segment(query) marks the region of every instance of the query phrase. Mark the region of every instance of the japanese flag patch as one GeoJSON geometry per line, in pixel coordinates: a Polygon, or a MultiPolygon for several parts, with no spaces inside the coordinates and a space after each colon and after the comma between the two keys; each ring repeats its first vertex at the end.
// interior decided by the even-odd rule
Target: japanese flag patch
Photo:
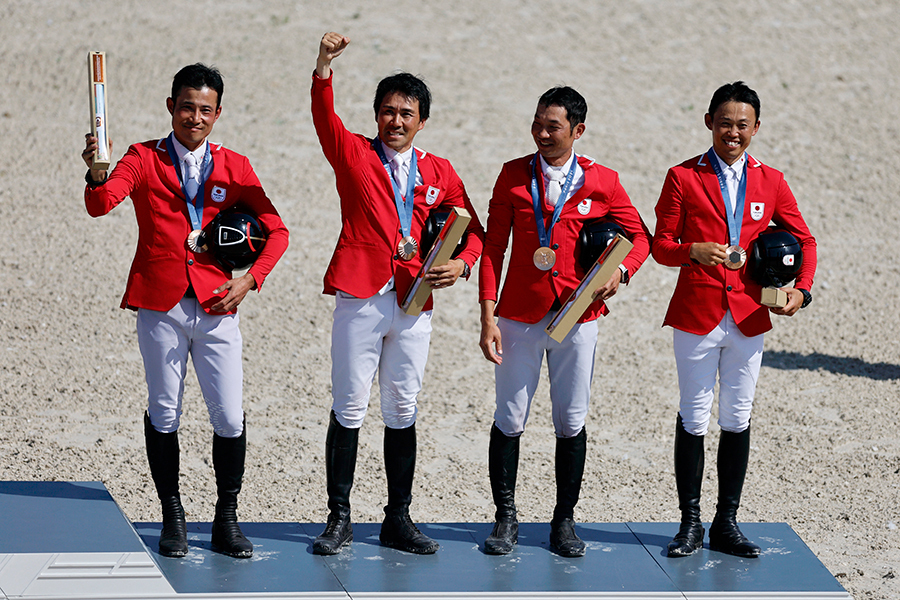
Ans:
{"type": "Polygon", "coordinates": [[[590,198],[586,198],[579,202],[577,209],[581,215],[586,215],[590,212],[591,208],[592,202],[590,198]]]}
{"type": "Polygon", "coordinates": [[[750,207],[750,214],[752,219],[756,221],[760,221],[763,217],[765,208],[765,203],[761,202],[751,202],[750,207]]]}
{"type": "Polygon", "coordinates": [[[439,196],[441,189],[431,186],[430,185],[426,193],[426,203],[429,205],[433,205],[437,200],[439,196]]]}
{"type": "Polygon", "coordinates": [[[226,189],[215,185],[212,189],[211,194],[212,199],[216,202],[219,203],[223,202],[226,198],[226,189]]]}

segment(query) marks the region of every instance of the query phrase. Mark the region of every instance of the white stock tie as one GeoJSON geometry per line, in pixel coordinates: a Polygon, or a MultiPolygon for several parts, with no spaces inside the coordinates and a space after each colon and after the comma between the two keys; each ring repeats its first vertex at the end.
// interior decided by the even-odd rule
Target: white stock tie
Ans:
{"type": "Polygon", "coordinates": [[[400,190],[401,195],[405,196],[407,192],[408,174],[405,168],[405,162],[400,154],[398,154],[391,160],[393,174],[400,190]]]}
{"type": "Polygon", "coordinates": [[[193,200],[195,197],[200,186],[200,172],[196,157],[191,153],[189,152],[184,159],[187,169],[185,184],[185,190],[188,196],[188,200],[193,200]]]}
{"type": "Polygon", "coordinates": [[[737,195],[737,191],[739,186],[739,181],[737,173],[733,166],[729,165],[725,170],[726,178],[726,184],[730,194],[729,205],[731,209],[733,215],[736,210],[735,200],[737,195]]]}
{"type": "Polygon", "coordinates": [[[547,170],[547,176],[549,180],[546,196],[547,201],[551,206],[555,206],[561,194],[561,187],[560,183],[564,176],[562,172],[552,168],[547,170]]]}

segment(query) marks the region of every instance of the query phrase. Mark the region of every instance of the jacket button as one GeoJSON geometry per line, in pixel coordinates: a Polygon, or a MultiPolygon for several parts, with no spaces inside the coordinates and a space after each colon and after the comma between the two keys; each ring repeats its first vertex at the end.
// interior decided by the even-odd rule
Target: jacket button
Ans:
{"type": "Polygon", "coordinates": [[[731,290],[732,292],[732,286],[730,285],[728,285],[726,289],[726,290],[730,292],[731,290]]]}
{"type": "Polygon", "coordinates": [[[553,251],[554,250],[557,250],[559,248],[559,244],[558,243],[554,243],[552,246],[553,251]]]}
{"type": "Polygon", "coordinates": [[[553,271],[552,275],[553,277],[557,277],[559,273],[558,271],[553,271]]]}
{"type": "Polygon", "coordinates": [[[395,254],[393,258],[395,259],[393,260],[400,260],[400,258],[399,254],[395,254]]]}
{"type": "Polygon", "coordinates": [[[187,263],[188,263],[189,266],[194,264],[194,263],[193,259],[188,259],[187,263]]]}

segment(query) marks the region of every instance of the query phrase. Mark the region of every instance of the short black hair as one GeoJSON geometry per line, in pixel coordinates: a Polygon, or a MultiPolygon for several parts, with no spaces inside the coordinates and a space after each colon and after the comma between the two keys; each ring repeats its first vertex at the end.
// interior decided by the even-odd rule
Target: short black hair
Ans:
{"type": "Polygon", "coordinates": [[[379,113],[380,107],[385,96],[394,93],[400,93],[408,98],[417,100],[420,120],[428,120],[430,114],[431,94],[426,84],[421,78],[406,72],[402,72],[386,77],[380,81],[376,90],[373,106],[376,117],[379,113]]]}
{"type": "Polygon", "coordinates": [[[760,115],[760,101],[757,93],[742,81],[735,82],[726,84],[717,89],[713,95],[708,108],[708,113],[712,118],[720,106],[725,103],[732,101],[749,104],[753,107],[756,115],[756,121],[759,121],[760,115]]]}
{"type": "Polygon", "coordinates": [[[177,99],[178,95],[183,88],[201,89],[204,87],[208,87],[217,93],[217,108],[221,105],[221,101],[224,87],[223,80],[221,74],[217,68],[208,66],[201,63],[196,63],[184,67],[175,75],[172,85],[171,97],[173,101],[177,99]]]}
{"type": "Polygon", "coordinates": [[[558,86],[548,90],[539,98],[538,107],[560,106],[566,110],[566,115],[572,130],[576,126],[585,122],[587,111],[587,104],[583,96],[578,92],[572,88],[567,86],[558,86]]]}

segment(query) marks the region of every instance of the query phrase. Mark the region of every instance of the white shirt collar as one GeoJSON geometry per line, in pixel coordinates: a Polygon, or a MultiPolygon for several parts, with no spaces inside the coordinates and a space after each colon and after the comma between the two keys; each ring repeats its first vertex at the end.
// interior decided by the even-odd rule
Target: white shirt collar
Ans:
{"type": "Polygon", "coordinates": [[[560,167],[552,167],[548,165],[543,156],[539,154],[540,161],[540,165],[542,173],[547,180],[547,170],[553,169],[562,172],[565,176],[571,167],[577,156],[575,152],[573,151],[565,164],[560,167]]]}
{"type": "Polygon", "coordinates": [[[742,153],[740,157],[731,165],[729,165],[722,160],[714,150],[713,155],[719,164],[721,171],[727,175],[729,169],[733,169],[735,176],[739,182],[742,177],[744,164],[746,161],[746,152],[742,153]]]}
{"type": "Polygon", "coordinates": [[[174,143],[174,148],[177,156],[180,162],[183,163],[186,155],[191,152],[196,157],[198,165],[202,165],[207,150],[208,140],[204,139],[198,148],[193,151],[189,151],[184,145],[180,143],[176,136],[172,135],[171,138],[174,143]]]}
{"type": "Polygon", "coordinates": [[[399,154],[402,158],[405,165],[409,165],[414,147],[410,146],[405,152],[399,153],[389,147],[379,140],[385,153],[385,156],[388,162],[393,162],[395,157],[399,154]]]}

